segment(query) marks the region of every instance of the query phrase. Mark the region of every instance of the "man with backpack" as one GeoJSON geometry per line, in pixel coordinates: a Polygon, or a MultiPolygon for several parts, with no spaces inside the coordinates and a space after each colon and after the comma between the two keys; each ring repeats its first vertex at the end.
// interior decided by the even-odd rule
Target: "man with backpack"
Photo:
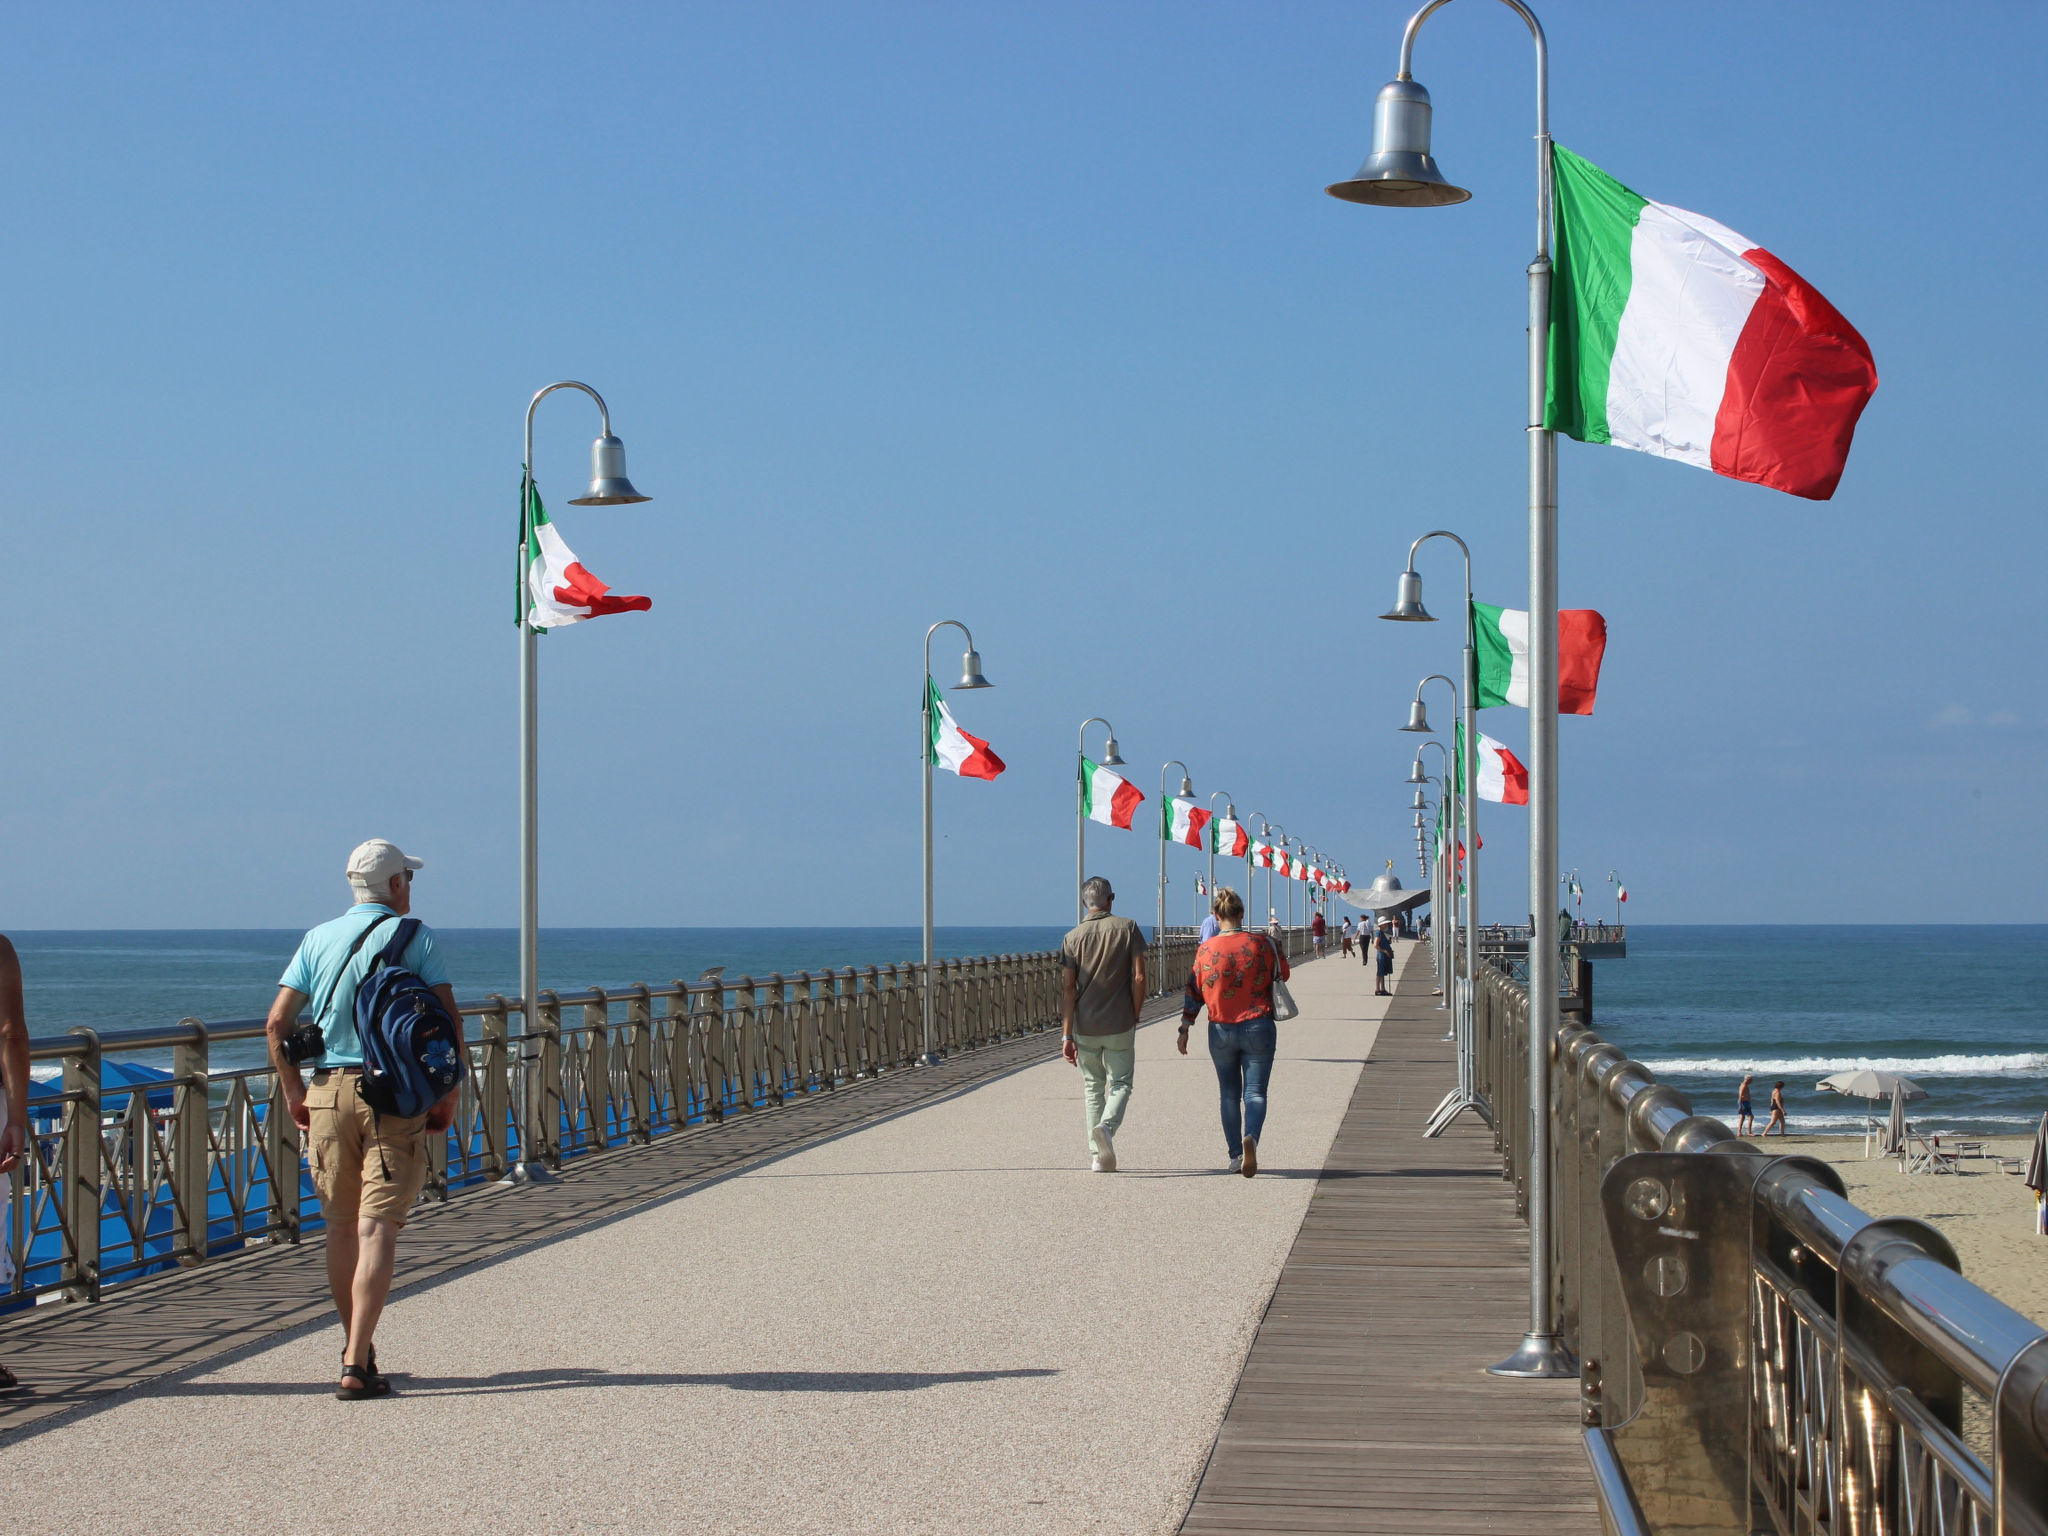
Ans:
{"type": "Polygon", "coordinates": [[[345,915],[308,931],[287,968],[266,1022],[270,1052],[292,1120],[306,1133],[313,1178],[326,1224],[327,1278],[345,1335],[338,1397],[348,1400],[389,1395],[391,1385],[376,1369],[373,1336],[393,1280],[397,1238],[428,1174],[428,1136],[444,1132],[453,1121],[466,1060],[459,1011],[431,930],[409,916],[413,873],[425,866],[384,839],[372,839],[355,848],[345,869],[355,902],[345,915]],[[301,1077],[301,1063],[313,1068],[310,1086],[301,1077]],[[309,1024],[299,1022],[309,1004],[314,1005],[309,1024]]]}

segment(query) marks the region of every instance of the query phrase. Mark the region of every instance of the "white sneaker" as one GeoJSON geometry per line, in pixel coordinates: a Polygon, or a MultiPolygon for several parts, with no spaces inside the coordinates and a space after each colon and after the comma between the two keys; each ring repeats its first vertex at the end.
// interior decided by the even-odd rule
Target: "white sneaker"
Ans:
{"type": "Polygon", "coordinates": [[[1232,1158],[1230,1162],[1228,1171],[1233,1174],[1237,1174],[1241,1172],[1243,1159],[1241,1154],[1232,1158]]]}
{"type": "Polygon", "coordinates": [[[1111,1168],[1106,1168],[1100,1156],[1095,1156],[1091,1162],[1091,1172],[1100,1173],[1114,1170],[1111,1168]]]}
{"type": "Polygon", "coordinates": [[[1091,1139],[1095,1154],[1093,1171],[1113,1172],[1118,1169],[1111,1132],[1106,1126],[1099,1124],[1091,1129],[1091,1139]]]}

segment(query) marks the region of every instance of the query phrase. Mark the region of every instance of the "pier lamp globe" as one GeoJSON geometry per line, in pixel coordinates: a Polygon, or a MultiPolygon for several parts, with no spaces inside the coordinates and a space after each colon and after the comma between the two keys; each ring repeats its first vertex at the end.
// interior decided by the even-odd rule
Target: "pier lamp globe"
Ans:
{"type": "Polygon", "coordinates": [[[1432,107],[1428,91],[1405,73],[1382,87],[1375,102],[1372,151],[1353,177],[1327,186],[1326,192],[1336,198],[1358,204],[1394,207],[1429,207],[1453,205],[1470,200],[1470,192],[1446,181],[1431,154],[1432,107]]]}
{"type": "Polygon", "coordinates": [[[1401,727],[1402,731],[1411,733],[1434,734],[1426,714],[1426,708],[1423,700],[1418,696],[1411,704],[1411,710],[1408,723],[1401,727]]]}
{"type": "Polygon", "coordinates": [[[571,498],[569,504],[581,506],[603,506],[642,503],[652,499],[637,490],[627,478],[623,442],[607,430],[592,443],[592,478],[590,488],[584,496],[571,498]]]}
{"type": "Polygon", "coordinates": [[[1411,567],[1399,575],[1397,586],[1397,599],[1393,608],[1379,617],[1385,620],[1408,622],[1435,622],[1435,617],[1423,606],[1420,574],[1411,567]]]}
{"type": "Polygon", "coordinates": [[[1191,777],[1184,773],[1179,793],[1182,798],[1192,798],[1195,792],[1191,781],[1191,777]]]}
{"type": "Polygon", "coordinates": [[[955,690],[983,689],[993,686],[983,675],[981,659],[977,650],[969,649],[963,656],[961,681],[954,685],[955,690]]]}
{"type": "Polygon", "coordinates": [[[1422,790],[1418,788],[1411,805],[1412,810],[1420,812],[1428,808],[1428,802],[1422,790]]]}
{"type": "Polygon", "coordinates": [[[1112,735],[1108,740],[1106,753],[1102,766],[1111,767],[1127,766],[1126,761],[1119,756],[1118,743],[1112,735]]]}
{"type": "Polygon", "coordinates": [[[1427,783],[1429,778],[1425,771],[1420,756],[1412,763],[1411,774],[1403,781],[1412,784],[1419,785],[1427,783]]]}

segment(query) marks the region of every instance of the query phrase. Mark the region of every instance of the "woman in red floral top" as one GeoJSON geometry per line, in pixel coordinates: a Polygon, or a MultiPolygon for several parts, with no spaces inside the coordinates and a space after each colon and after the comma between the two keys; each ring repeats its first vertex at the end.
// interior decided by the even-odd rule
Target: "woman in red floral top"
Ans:
{"type": "Polygon", "coordinates": [[[1277,1043],[1272,990],[1275,977],[1285,980],[1290,974],[1286,959],[1265,935],[1242,932],[1243,902],[1234,890],[1224,886],[1216,892],[1211,908],[1220,925],[1220,933],[1199,945],[1185,990],[1178,1044],[1180,1054],[1187,1054],[1189,1030],[1196,1015],[1206,1006],[1209,1013],[1209,1049],[1218,1074],[1223,1128],[1232,1171],[1251,1178],[1257,1171],[1257,1143],[1266,1117],[1268,1084],[1277,1043]]]}

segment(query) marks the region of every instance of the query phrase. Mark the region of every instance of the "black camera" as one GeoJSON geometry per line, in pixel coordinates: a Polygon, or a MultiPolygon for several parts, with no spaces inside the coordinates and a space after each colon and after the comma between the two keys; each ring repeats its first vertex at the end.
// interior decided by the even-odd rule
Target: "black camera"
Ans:
{"type": "Polygon", "coordinates": [[[310,1020],[301,1020],[282,1038],[281,1047],[285,1059],[295,1065],[319,1058],[325,1054],[324,1036],[317,1022],[310,1020]]]}

